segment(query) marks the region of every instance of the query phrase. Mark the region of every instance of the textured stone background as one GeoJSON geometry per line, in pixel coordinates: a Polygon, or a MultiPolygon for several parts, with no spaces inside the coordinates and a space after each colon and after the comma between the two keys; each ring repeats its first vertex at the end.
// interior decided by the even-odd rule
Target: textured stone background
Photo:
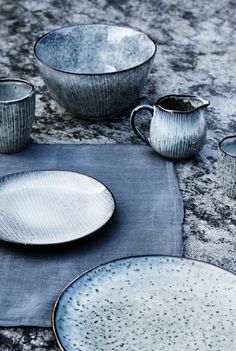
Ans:
{"type": "MultiPolygon", "coordinates": [[[[235,231],[236,219],[236,202],[224,196],[219,186],[216,174],[216,149],[218,141],[225,135],[236,133],[235,115],[236,109],[236,48],[235,41],[236,23],[235,18],[236,4],[234,0],[209,1],[201,0],[90,0],[7,0],[0,0],[0,76],[22,77],[31,81],[37,89],[37,119],[31,136],[34,141],[40,143],[135,143],[139,142],[131,130],[127,116],[122,117],[119,121],[96,123],[81,122],[71,117],[51,99],[36,69],[33,58],[33,46],[36,39],[44,33],[54,28],[70,24],[108,22],[126,24],[137,27],[150,34],[159,43],[155,63],[143,93],[153,101],[162,95],[170,93],[188,92],[200,95],[212,101],[207,116],[209,130],[207,143],[199,156],[196,160],[177,164],[177,171],[185,206],[185,220],[183,229],[185,241],[185,255],[211,262],[236,272],[236,235],[235,231]]],[[[51,330],[14,328],[16,329],[0,329],[0,351],[56,350],[51,330]]]]}

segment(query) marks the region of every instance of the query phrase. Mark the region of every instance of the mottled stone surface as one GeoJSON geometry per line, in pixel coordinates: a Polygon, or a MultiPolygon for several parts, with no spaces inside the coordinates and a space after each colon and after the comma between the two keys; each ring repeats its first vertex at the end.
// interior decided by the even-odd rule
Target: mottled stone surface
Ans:
{"type": "MultiPolygon", "coordinates": [[[[126,24],[137,27],[150,34],[159,43],[155,63],[143,93],[153,101],[163,95],[170,93],[186,92],[199,94],[211,101],[207,117],[209,129],[207,143],[197,159],[176,164],[185,206],[184,236],[185,240],[185,255],[214,263],[236,272],[236,238],[235,234],[236,216],[235,200],[226,197],[219,186],[216,171],[216,145],[223,136],[236,132],[235,114],[236,108],[236,69],[235,60],[236,54],[235,37],[236,23],[235,19],[236,3],[232,0],[213,1],[175,0],[151,0],[147,1],[137,0],[43,0],[39,1],[21,0],[0,0],[0,75],[22,77],[31,81],[37,89],[37,119],[31,136],[34,141],[40,143],[135,143],[139,142],[130,128],[127,116],[111,122],[91,123],[77,120],[69,115],[51,99],[36,69],[33,58],[33,44],[40,35],[59,26],[78,23],[112,22],[126,24]]],[[[28,328],[20,329],[0,329],[0,347],[1,351],[56,350],[51,331],[28,328]]]]}

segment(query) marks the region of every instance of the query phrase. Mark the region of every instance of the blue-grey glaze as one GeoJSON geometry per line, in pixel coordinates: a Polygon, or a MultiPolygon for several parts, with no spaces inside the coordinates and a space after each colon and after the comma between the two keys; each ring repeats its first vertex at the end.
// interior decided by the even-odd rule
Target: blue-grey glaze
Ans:
{"type": "Polygon", "coordinates": [[[18,79],[0,79],[0,153],[13,153],[22,150],[26,145],[30,135],[35,115],[35,92],[33,86],[26,81],[18,79]]]}
{"type": "Polygon", "coordinates": [[[234,157],[236,158],[236,135],[232,135],[234,136],[229,136],[223,139],[221,143],[221,148],[225,153],[229,154],[234,157]]]}
{"type": "Polygon", "coordinates": [[[223,188],[225,192],[229,197],[236,198],[236,135],[223,138],[220,143],[218,149],[218,174],[223,188]]]}
{"type": "Polygon", "coordinates": [[[152,112],[152,118],[150,126],[150,137],[146,141],[156,152],[165,157],[173,159],[183,159],[192,157],[196,155],[204,145],[206,138],[206,130],[205,109],[209,104],[209,102],[197,96],[185,95],[167,95],[158,100],[155,106],[143,105],[136,107],[131,114],[131,124],[135,132],[141,139],[145,141],[145,139],[135,125],[135,117],[138,111],[142,109],[146,109],[152,112]]]}
{"type": "Polygon", "coordinates": [[[236,317],[236,279],[235,275],[211,265],[194,260],[160,256],[143,256],[145,257],[126,258],[102,265],[88,272],[77,279],[65,289],[56,306],[54,313],[54,331],[61,349],[67,351],[88,351],[92,350],[103,351],[131,350],[142,351],[154,351],[158,350],[173,351],[187,350],[192,351],[226,351],[235,349],[236,337],[235,333],[236,317]]]}
{"type": "Polygon", "coordinates": [[[42,76],[54,99],[71,112],[86,118],[98,118],[114,116],[126,109],[138,98],[139,94],[145,83],[155,55],[156,45],[146,34],[132,28],[112,25],[101,25],[80,25],[61,28],[48,33],[37,41],[35,48],[35,56],[42,76]]]}

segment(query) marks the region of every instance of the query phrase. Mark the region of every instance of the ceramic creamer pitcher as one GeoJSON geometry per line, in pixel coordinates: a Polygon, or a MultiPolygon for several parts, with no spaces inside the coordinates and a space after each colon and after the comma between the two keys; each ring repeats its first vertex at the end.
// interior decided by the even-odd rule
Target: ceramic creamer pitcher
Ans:
{"type": "Polygon", "coordinates": [[[206,131],[205,108],[209,105],[209,101],[197,96],[191,95],[169,95],[160,98],[154,106],[149,105],[147,104],[138,106],[131,112],[131,125],[136,135],[153,148],[156,152],[165,157],[175,159],[183,159],[192,157],[196,155],[205,143],[206,137],[206,131]],[[135,125],[135,118],[138,111],[143,109],[148,109],[152,114],[151,124],[150,127],[150,137],[147,139],[135,125]]]}

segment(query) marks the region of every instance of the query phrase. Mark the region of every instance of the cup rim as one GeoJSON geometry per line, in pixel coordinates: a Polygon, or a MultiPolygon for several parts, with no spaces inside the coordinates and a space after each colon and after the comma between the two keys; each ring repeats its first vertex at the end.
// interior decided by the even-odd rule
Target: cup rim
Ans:
{"type": "Polygon", "coordinates": [[[46,33],[39,37],[35,43],[34,48],[34,55],[36,59],[37,60],[43,65],[51,69],[62,73],[79,76],[97,76],[117,74],[124,72],[126,72],[137,68],[140,67],[146,63],[149,62],[155,57],[157,49],[157,44],[153,38],[148,34],[137,28],[127,25],[118,24],[114,23],[92,23],[90,24],[74,24],[56,28],[46,33]],[[111,26],[115,27],[128,28],[136,31],[145,35],[151,40],[154,45],[154,51],[152,55],[150,57],[139,64],[128,68],[117,71],[111,72],[90,73],[82,72],[73,72],[58,68],[45,63],[38,55],[36,51],[38,43],[45,37],[49,34],[56,31],[67,28],[87,26],[103,26],[101,25],[111,26]]]}
{"type": "Polygon", "coordinates": [[[26,99],[30,96],[35,92],[34,86],[31,83],[24,79],[18,78],[13,78],[9,77],[11,78],[0,78],[0,85],[3,82],[20,82],[25,84],[29,86],[30,86],[31,89],[28,94],[25,95],[20,98],[16,99],[8,100],[1,100],[0,98],[0,104],[5,104],[3,105],[14,103],[25,100],[26,99]]]}
{"type": "Polygon", "coordinates": [[[233,154],[223,149],[222,145],[225,140],[228,139],[235,138],[236,140],[236,135],[229,135],[220,140],[220,141],[218,145],[220,150],[225,154],[234,158],[236,158],[236,154],[233,154]]]}
{"type": "Polygon", "coordinates": [[[184,114],[188,114],[193,112],[199,109],[204,106],[205,107],[209,106],[210,105],[210,101],[203,98],[197,95],[187,94],[169,94],[159,98],[155,104],[155,106],[166,112],[184,114]],[[199,106],[187,111],[184,111],[172,109],[167,109],[161,106],[160,104],[162,101],[163,100],[171,97],[179,97],[194,98],[200,100],[202,103],[203,104],[199,106]]]}

